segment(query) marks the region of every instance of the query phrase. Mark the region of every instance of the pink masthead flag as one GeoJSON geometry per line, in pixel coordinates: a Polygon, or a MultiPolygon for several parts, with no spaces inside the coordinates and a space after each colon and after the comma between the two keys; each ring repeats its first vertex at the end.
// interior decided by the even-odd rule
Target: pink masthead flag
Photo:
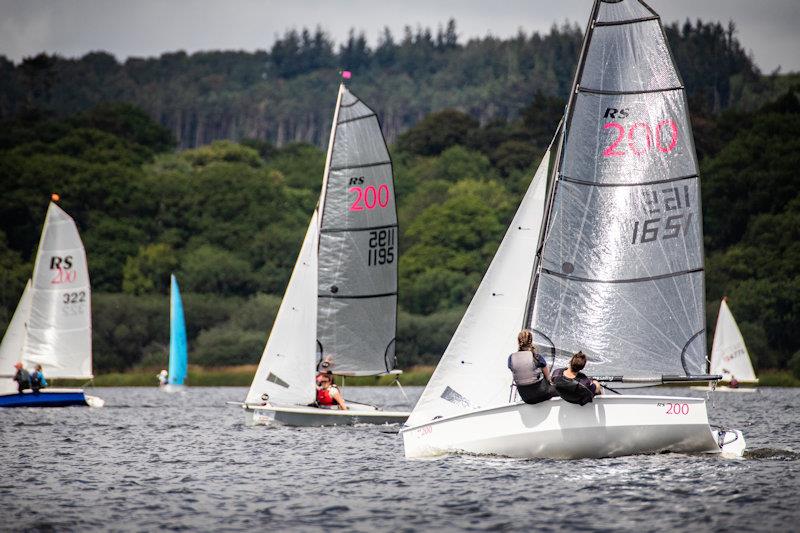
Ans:
{"type": "Polygon", "coordinates": [[[347,80],[351,79],[352,75],[351,71],[350,71],[344,70],[346,71],[342,71],[341,76],[342,74],[342,78],[347,80]]]}

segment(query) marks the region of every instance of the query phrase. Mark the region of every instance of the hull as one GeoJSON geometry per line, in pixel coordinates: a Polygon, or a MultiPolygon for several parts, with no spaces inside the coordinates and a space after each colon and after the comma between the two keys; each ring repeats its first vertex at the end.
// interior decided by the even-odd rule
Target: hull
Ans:
{"type": "Polygon", "coordinates": [[[44,389],[37,393],[30,391],[25,391],[21,394],[17,393],[7,394],[0,395],[0,407],[55,407],[78,406],[88,406],[91,397],[87,397],[82,389],[49,389],[44,389]]]}
{"type": "Polygon", "coordinates": [[[345,411],[334,409],[301,406],[293,407],[241,405],[245,412],[245,422],[247,426],[264,425],[280,425],[314,427],[325,426],[367,424],[379,425],[388,424],[400,424],[406,421],[410,412],[382,411],[372,406],[348,402],[349,409],[345,411]]]}
{"type": "Polygon", "coordinates": [[[169,393],[173,393],[182,392],[186,389],[186,385],[171,384],[167,384],[160,388],[165,392],[169,393]]]}
{"type": "Polygon", "coordinates": [[[700,398],[620,395],[608,397],[597,397],[594,402],[583,406],[574,405],[557,398],[535,405],[521,403],[481,410],[437,420],[402,430],[406,458],[432,457],[452,453],[470,453],[522,458],[543,458],[560,459],[597,458],[660,452],[729,452],[739,456],[744,450],[744,439],[740,432],[725,432],[721,435],[711,429],[708,422],[705,400],[700,398]],[[723,449],[717,444],[720,439],[727,445],[723,449]]]}

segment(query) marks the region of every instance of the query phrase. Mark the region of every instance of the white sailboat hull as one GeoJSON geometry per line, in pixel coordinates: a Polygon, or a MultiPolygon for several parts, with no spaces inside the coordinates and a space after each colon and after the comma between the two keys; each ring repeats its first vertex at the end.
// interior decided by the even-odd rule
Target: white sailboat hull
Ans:
{"type": "Polygon", "coordinates": [[[348,402],[348,410],[329,409],[306,406],[257,406],[242,404],[245,414],[245,422],[247,426],[264,425],[282,425],[311,427],[322,426],[368,424],[380,425],[387,424],[397,424],[405,422],[410,414],[409,412],[390,411],[382,411],[370,405],[348,402]]]}
{"type": "Polygon", "coordinates": [[[161,390],[167,393],[173,393],[184,392],[186,388],[186,385],[180,384],[167,384],[163,386],[162,385],[161,390]]]}
{"type": "Polygon", "coordinates": [[[740,432],[728,431],[721,436],[726,446],[719,448],[717,432],[709,427],[705,399],[684,397],[619,395],[595,398],[594,402],[583,406],[574,405],[557,398],[535,405],[520,403],[476,411],[402,429],[406,458],[432,457],[452,453],[468,453],[523,458],[543,458],[560,459],[597,458],[661,452],[725,452],[741,456],[746,445],[740,432]]]}

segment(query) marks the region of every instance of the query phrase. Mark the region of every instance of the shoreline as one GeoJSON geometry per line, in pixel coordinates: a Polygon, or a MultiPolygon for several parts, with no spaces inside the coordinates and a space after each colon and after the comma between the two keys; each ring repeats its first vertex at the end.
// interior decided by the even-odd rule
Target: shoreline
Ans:
{"type": "MultiPolygon", "coordinates": [[[[190,365],[186,386],[198,387],[234,386],[249,387],[255,374],[257,365],[245,365],[225,367],[207,368],[190,365]]],[[[144,368],[123,372],[117,372],[97,375],[92,381],[57,379],[50,380],[52,387],[79,387],[83,386],[104,387],[157,387],[156,377],[160,368],[144,368]]],[[[391,375],[348,377],[336,376],[336,383],[341,386],[391,386],[398,380],[402,386],[423,386],[427,384],[435,368],[434,366],[414,366],[398,376],[391,375]]],[[[743,384],[742,387],[800,387],[800,379],[795,378],[788,370],[766,370],[759,373],[759,383],[755,385],[743,384]]]]}

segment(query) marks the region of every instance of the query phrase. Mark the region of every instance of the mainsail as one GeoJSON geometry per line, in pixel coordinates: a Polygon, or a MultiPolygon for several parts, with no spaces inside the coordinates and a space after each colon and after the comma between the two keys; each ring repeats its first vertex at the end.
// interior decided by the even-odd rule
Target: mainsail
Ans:
{"type": "Polygon", "coordinates": [[[733,377],[742,382],[758,382],[743,338],[734,318],[727,304],[726,299],[722,299],[715,330],[710,361],[710,374],[718,374],[723,376],[723,380],[728,381],[733,377]]]}
{"type": "Polygon", "coordinates": [[[563,362],[568,354],[581,350],[590,358],[589,372],[595,375],[658,376],[663,374],[684,375],[704,373],[705,359],[703,246],[698,170],[684,89],[673,62],[658,15],[639,0],[595,1],[568,107],[550,189],[543,238],[540,244],[529,312],[538,343],[545,353],[555,351],[563,362]]]}
{"type": "Polygon", "coordinates": [[[188,361],[186,331],[182,301],[177,281],[174,275],[171,275],[170,321],[170,346],[168,383],[175,385],[183,385],[187,373],[188,361]]]}
{"type": "Polygon", "coordinates": [[[549,149],[545,154],[533,179],[486,273],[453,337],[408,421],[409,425],[426,422],[437,416],[445,416],[472,409],[507,403],[510,394],[511,374],[506,366],[506,356],[516,350],[516,338],[526,306],[526,290],[533,271],[534,255],[540,232],[550,157],[549,149]]]}
{"type": "Polygon", "coordinates": [[[317,331],[319,357],[331,357],[335,374],[370,375],[385,373],[395,369],[395,351],[397,288],[398,236],[392,165],[376,114],[342,85],[339,90],[320,205],[317,331]]]}
{"type": "Polygon", "coordinates": [[[36,257],[30,289],[31,301],[27,324],[23,356],[23,362],[28,367],[41,363],[48,378],[65,378],[88,379],[92,377],[91,310],[91,291],[85,251],[74,220],[54,203],[50,203],[36,257]]]}

